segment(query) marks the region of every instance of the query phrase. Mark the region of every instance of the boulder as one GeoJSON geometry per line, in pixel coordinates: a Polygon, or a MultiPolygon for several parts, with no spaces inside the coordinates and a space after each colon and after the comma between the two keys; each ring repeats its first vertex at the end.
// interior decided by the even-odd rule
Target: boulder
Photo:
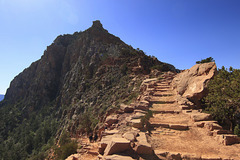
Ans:
{"type": "Polygon", "coordinates": [[[142,121],[141,123],[141,119],[132,119],[130,122],[132,126],[133,127],[138,128],[142,128],[143,126],[142,121]]]}
{"type": "Polygon", "coordinates": [[[204,126],[204,122],[200,121],[201,122],[196,122],[195,121],[194,126],[197,127],[203,128],[204,126]]]}
{"type": "Polygon", "coordinates": [[[125,139],[126,138],[112,138],[112,139],[108,144],[104,152],[105,157],[107,155],[111,155],[116,153],[120,153],[124,151],[129,150],[131,148],[130,145],[130,141],[125,139]]]}
{"type": "Polygon", "coordinates": [[[146,113],[148,112],[145,111],[136,109],[135,111],[134,109],[134,114],[139,113],[147,114],[146,113]]]}
{"type": "Polygon", "coordinates": [[[119,130],[115,129],[111,130],[105,130],[103,134],[108,135],[113,135],[119,133],[119,130]]]}
{"type": "Polygon", "coordinates": [[[132,106],[136,108],[134,109],[144,110],[142,111],[147,111],[149,107],[150,103],[147,101],[142,100],[142,101],[136,103],[130,104],[132,106]]]}
{"type": "Polygon", "coordinates": [[[135,141],[136,137],[134,133],[130,131],[129,131],[123,134],[123,136],[124,138],[132,142],[135,141]]]}
{"type": "Polygon", "coordinates": [[[189,99],[195,103],[195,104],[199,104],[199,100],[203,98],[207,93],[206,87],[210,79],[214,78],[213,77],[216,73],[216,65],[213,61],[209,63],[197,64],[195,65],[191,68],[184,71],[176,76],[173,80],[173,87],[177,92],[180,95],[189,99]]]}
{"type": "Polygon", "coordinates": [[[153,154],[153,150],[151,144],[150,144],[146,141],[141,141],[137,144],[136,148],[136,152],[139,154],[147,154],[152,155],[153,154]]]}
{"type": "Polygon", "coordinates": [[[153,154],[153,150],[151,144],[148,143],[146,135],[144,132],[140,132],[138,137],[137,138],[138,143],[137,144],[136,148],[135,148],[137,153],[140,154],[153,154]]]}
{"type": "Polygon", "coordinates": [[[132,113],[133,112],[135,107],[134,106],[124,105],[126,104],[121,104],[120,107],[120,109],[124,111],[126,113],[132,113]]]}
{"type": "Polygon", "coordinates": [[[73,154],[71,155],[64,160],[77,160],[81,158],[81,155],[79,154],[73,154]]]}
{"type": "Polygon", "coordinates": [[[157,78],[153,78],[151,79],[145,79],[142,83],[141,85],[147,84],[158,80],[157,78]]]}
{"type": "Polygon", "coordinates": [[[154,152],[156,155],[162,157],[160,158],[166,157],[169,152],[164,150],[154,150],[154,152]]]}
{"type": "Polygon", "coordinates": [[[208,127],[205,125],[209,125],[215,123],[217,124],[217,121],[197,121],[199,122],[195,122],[194,125],[194,126],[202,128],[205,126],[208,127]]]}
{"type": "Polygon", "coordinates": [[[108,160],[135,160],[133,158],[129,156],[125,156],[115,154],[113,155],[104,156],[106,157],[103,159],[108,160]]]}
{"type": "Polygon", "coordinates": [[[102,137],[101,141],[98,143],[99,152],[100,154],[104,154],[104,150],[105,150],[108,144],[112,139],[113,138],[121,138],[121,135],[119,134],[115,134],[113,135],[109,135],[102,137]]]}
{"type": "Polygon", "coordinates": [[[138,119],[145,116],[145,114],[140,112],[135,113],[132,117],[132,119],[138,119]]]}
{"type": "Polygon", "coordinates": [[[200,155],[199,155],[192,153],[181,153],[181,158],[184,160],[201,160],[201,159],[200,155]]]}
{"type": "Polygon", "coordinates": [[[222,126],[218,125],[220,124],[214,123],[205,123],[204,127],[210,130],[210,131],[217,130],[222,130],[223,129],[222,126]]]}
{"type": "Polygon", "coordinates": [[[205,121],[212,120],[212,116],[210,114],[204,113],[192,113],[194,114],[190,114],[191,119],[195,122],[201,121],[205,121]]]}
{"type": "Polygon", "coordinates": [[[106,118],[105,123],[108,125],[106,126],[110,126],[114,123],[117,123],[118,121],[118,116],[116,115],[110,115],[106,118]]]}
{"type": "Polygon", "coordinates": [[[230,135],[226,134],[228,135],[222,134],[224,135],[218,135],[215,137],[217,141],[221,143],[222,144],[227,145],[231,145],[237,143],[239,143],[240,142],[238,136],[236,135],[230,135]]]}
{"type": "Polygon", "coordinates": [[[151,98],[150,96],[143,96],[141,99],[145,101],[149,101],[148,102],[152,99],[151,98]]]}
{"type": "Polygon", "coordinates": [[[168,159],[175,160],[182,160],[181,155],[180,153],[176,152],[170,152],[168,153],[166,158],[168,159]]]}
{"type": "Polygon", "coordinates": [[[138,142],[145,141],[147,142],[147,138],[145,133],[143,132],[139,132],[139,136],[136,137],[138,138],[136,138],[138,142]]]}

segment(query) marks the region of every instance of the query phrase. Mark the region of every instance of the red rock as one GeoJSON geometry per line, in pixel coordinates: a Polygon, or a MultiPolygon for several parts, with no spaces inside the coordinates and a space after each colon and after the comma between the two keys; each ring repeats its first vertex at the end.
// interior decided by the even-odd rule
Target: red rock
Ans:
{"type": "Polygon", "coordinates": [[[223,127],[216,123],[207,123],[203,126],[206,128],[210,130],[210,131],[217,130],[221,130],[222,128],[223,127]]]}
{"type": "Polygon", "coordinates": [[[129,156],[125,156],[114,154],[115,155],[111,155],[105,156],[105,160],[135,160],[133,158],[129,156]]]}
{"type": "Polygon", "coordinates": [[[173,80],[173,88],[176,89],[177,93],[184,97],[185,97],[191,100],[197,104],[198,104],[200,99],[204,97],[207,93],[206,87],[210,79],[212,79],[216,72],[216,64],[213,62],[209,62],[211,63],[197,64],[193,66],[193,67],[189,69],[184,71],[176,76],[173,80]]]}
{"type": "Polygon", "coordinates": [[[141,123],[141,119],[133,119],[129,122],[133,125],[131,126],[137,128],[142,128],[143,126],[142,121],[141,123]]]}
{"type": "Polygon", "coordinates": [[[142,141],[138,143],[136,148],[136,152],[139,154],[151,154],[149,155],[153,154],[153,150],[151,146],[151,144],[149,144],[149,143],[145,141],[142,141]]]}
{"type": "Polygon", "coordinates": [[[151,144],[148,143],[146,135],[144,132],[140,132],[138,137],[137,138],[138,144],[137,142],[136,151],[138,154],[153,154],[153,150],[151,144]]]}
{"type": "Polygon", "coordinates": [[[187,130],[188,129],[188,125],[182,124],[169,124],[169,128],[177,130],[187,130]]]}
{"type": "Polygon", "coordinates": [[[225,145],[231,145],[237,143],[239,143],[240,142],[238,136],[236,135],[228,135],[224,134],[222,135],[218,135],[216,136],[216,140],[219,140],[217,141],[225,145]]]}
{"type": "Polygon", "coordinates": [[[212,116],[210,114],[204,113],[192,113],[194,114],[190,114],[191,119],[196,122],[201,121],[203,121],[212,120],[212,116]]]}
{"type": "Polygon", "coordinates": [[[135,141],[136,137],[134,133],[130,131],[123,134],[123,136],[124,138],[132,142],[135,141]]]}
{"type": "Polygon", "coordinates": [[[116,115],[110,115],[106,118],[105,123],[109,126],[113,124],[113,123],[117,123],[118,121],[118,116],[116,115]]]}
{"type": "Polygon", "coordinates": [[[122,152],[130,149],[130,141],[125,139],[126,138],[112,138],[112,139],[108,144],[104,152],[104,155],[109,155],[122,152]]]}
{"type": "Polygon", "coordinates": [[[124,105],[126,104],[121,104],[120,107],[120,109],[124,111],[126,113],[132,113],[133,112],[135,107],[134,106],[124,105]]]}

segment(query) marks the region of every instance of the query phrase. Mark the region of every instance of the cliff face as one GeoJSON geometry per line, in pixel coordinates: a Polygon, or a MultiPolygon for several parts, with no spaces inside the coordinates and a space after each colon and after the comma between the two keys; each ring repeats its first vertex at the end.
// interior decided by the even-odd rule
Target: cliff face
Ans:
{"type": "Polygon", "coordinates": [[[28,155],[33,154],[33,149],[36,153],[44,144],[48,144],[51,137],[56,135],[57,130],[61,131],[64,127],[70,131],[75,132],[79,129],[83,128],[87,131],[94,127],[106,110],[112,107],[117,107],[119,103],[130,100],[129,96],[134,98],[134,94],[140,84],[139,82],[145,75],[150,73],[152,68],[157,68],[162,71],[176,71],[173,66],[159,61],[155,58],[145,55],[142,51],[136,50],[126,44],[103,28],[100,21],[94,21],[92,27],[83,32],[76,32],[72,35],[64,35],[58,36],[50,46],[48,46],[40,60],[33,63],[19,75],[15,77],[7,91],[4,101],[0,102],[0,111],[2,116],[0,119],[1,124],[0,131],[1,135],[0,140],[1,142],[0,149],[9,148],[8,151],[2,152],[1,158],[7,155],[13,155],[10,150],[14,150],[18,152],[18,145],[27,148],[22,157],[12,157],[12,159],[23,159],[28,155]],[[19,137],[15,135],[23,129],[27,132],[19,137]],[[16,145],[8,146],[10,137],[16,145]],[[25,140],[31,140],[31,143],[25,140]]]}
{"type": "MultiPolygon", "coordinates": [[[[146,56],[143,52],[137,51],[123,42],[117,37],[108,33],[108,31],[104,29],[99,21],[95,21],[90,28],[83,32],[76,32],[72,35],[68,35],[58,36],[51,45],[47,47],[41,59],[31,64],[32,65],[13,79],[5,97],[6,103],[14,104],[19,101],[23,102],[25,106],[34,106],[35,109],[54,101],[58,96],[58,103],[59,105],[71,103],[72,95],[74,94],[81,99],[82,93],[86,88],[86,83],[93,78],[99,77],[102,73],[109,72],[109,66],[117,70],[121,67],[127,69],[130,71],[148,74],[152,66],[161,66],[161,69],[166,70],[175,70],[175,68],[168,64],[159,62],[158,60],[146,56]]],[[[106,79],[105,83],[109,83],[110,79],[106,79]]]]}
{"type": "Polygon", "coordinates": [[[89,74],[90,77],[94,70],[101,62],[101,56],[105,56],[105,55],[118,57],[119,53],[120,47],[128,47],[120,39],[110,34],[105,30],[102,27],[99,21],[96,21],[91,28],[84,32],[78,33],[71,35],[66,35],[57,37],[55,41],[49,46],[47,48],[40,60],[33,63],[30,67],[26,69],[16,77],[14,79],[11,83],[10,87],[7,91],[6,96],[6,100],[10,101],[14,103],[22,99],[32,99],[36,105],[42,105],[47,103],[55,99],[59,94],[64,85],[69,78],[73,76],[72,74],[89,74]]]}

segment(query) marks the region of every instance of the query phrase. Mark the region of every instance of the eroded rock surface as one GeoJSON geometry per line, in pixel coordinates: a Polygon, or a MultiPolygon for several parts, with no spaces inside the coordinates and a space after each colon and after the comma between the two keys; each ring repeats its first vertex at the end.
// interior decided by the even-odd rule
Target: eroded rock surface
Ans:
{"type": "Polygon", "coordinates": [[[206,95],[206,87],[210,79],[212,79],[216,72],[216,65],[213,61],[209,63],[197,64],[195,65],[191,68],[184,71],[176,76],[173,80],[173,88],[176,89],[177,93],[181,95],[183,97],[185,97],[189,99],[195,103],[198,104],[198,101],[206,95]]]}

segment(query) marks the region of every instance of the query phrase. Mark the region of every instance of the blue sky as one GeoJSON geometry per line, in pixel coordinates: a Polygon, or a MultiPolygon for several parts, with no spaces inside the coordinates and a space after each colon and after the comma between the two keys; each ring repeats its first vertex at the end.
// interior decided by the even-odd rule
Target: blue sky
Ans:
{"type": "Polygon", "coordinates": [[[224,66],[227,67],[232,66],[235,68],[240,68],[240,0],[117,0],[15,0],[0,0],[0,94],[4,94],[9,85],[11,80],[33,62],[41,58],[46,47],[51,44],[58,35],[67,33],[71,34],[77,31],[83,31],[91,26],[93,20],[100,20],[105,28],[111,33],[119,37],[125,42],[135,48],[139,48],[149,55],[153,55],[161,61],[169,63],[180,69],[187,69],[193,66],[196,61],[212,56],[215,59],[218,67],[224,66]]]}

